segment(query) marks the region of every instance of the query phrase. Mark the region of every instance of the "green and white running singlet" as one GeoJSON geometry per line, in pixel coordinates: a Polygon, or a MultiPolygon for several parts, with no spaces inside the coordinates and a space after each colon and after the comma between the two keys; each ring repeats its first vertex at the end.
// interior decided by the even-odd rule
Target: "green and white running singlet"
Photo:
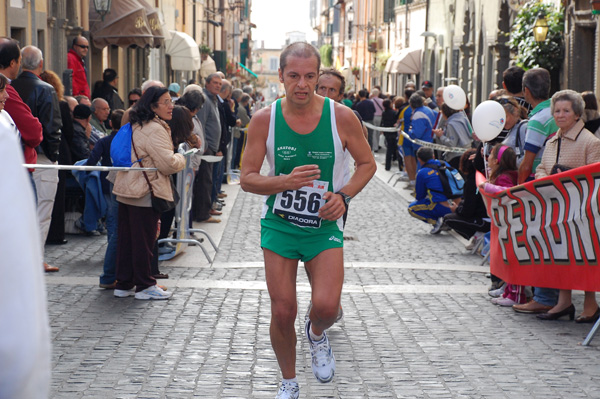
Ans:
{"type": "MultiPolygon", "coordinates": [[[[283,117],[281,106],[281,100],[277,100],[272,106],[266,149],[266,156],[270,169],[268,175],[273,176],[285,175],[291,173],[295,167],[310,164],[317,164],[321,172],[319,180],[315,180],[313,185],[296,190],[289,190],[265,197],[261,219],[262,229],[272,230],[299,240],[296,244],[300,244],[303,237],[323,235],[323,239],[336,244],[330,247],[342,247],[343,220],[329,221],[320,218],[317,211],[326,203],[322,196],[328,191],[337,192],[346,184],[348,163],[337,129],[333,102],[325,98],[321,118],[315,130],[307,134],[300,134],[292,130],[283,117]]],[[[263,232],[262,246],[278,252],[270,241],[263,232]]],[[[321,246],[311,241],[310,246],[321,246]]]]}

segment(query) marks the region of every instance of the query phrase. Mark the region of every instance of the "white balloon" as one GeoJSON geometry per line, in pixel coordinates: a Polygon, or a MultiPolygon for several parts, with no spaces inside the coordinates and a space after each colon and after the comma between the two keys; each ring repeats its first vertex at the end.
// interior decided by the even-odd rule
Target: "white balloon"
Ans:
{"type": "Polygon", "coordinates": [[[464,91],[460,86],[454,85],[450,85],[444,88],[443,95],[444,103],[448,105],[451,109],[458,110],[463,110],[466,105],[466,95],[464,91]]]}
{"type": "Polygon", "coordinates": [[[475,110],[472,117],[474,132],[481,141],[486,142],[492,140],[497,137],[504,127],[506,119],[506,114],[502,105],[495,101],[488,100],[481,103],[475,110]]]}

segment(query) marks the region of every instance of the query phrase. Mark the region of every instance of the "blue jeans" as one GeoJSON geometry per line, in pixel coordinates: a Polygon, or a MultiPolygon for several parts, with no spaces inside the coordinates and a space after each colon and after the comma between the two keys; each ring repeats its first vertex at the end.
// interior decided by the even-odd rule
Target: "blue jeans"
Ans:
{"type": "Polygon", "coordinates": [[[559,290],[550,288],[542,288],[534,287],[534,295],[533,299],[537,302],[543,305],[550,306],[555,306],[558,301],[559,290]]]}
{"type": "Polygon", "coordinates": [[[117,246],[118,236],[117,232],[118,228],[118,211],[119,207],[114,194],[112,194],[112,189],[113,185],[111,183],[110,188],[110,193],[104,193],[105,198],[107,205],[106,225],[107,233],[107,240],[108,244],[106,250],[103,268],[103,272],[100,277],[100,284],[111,284],[115,281],[116,275],[116,268],[117,246]]]}

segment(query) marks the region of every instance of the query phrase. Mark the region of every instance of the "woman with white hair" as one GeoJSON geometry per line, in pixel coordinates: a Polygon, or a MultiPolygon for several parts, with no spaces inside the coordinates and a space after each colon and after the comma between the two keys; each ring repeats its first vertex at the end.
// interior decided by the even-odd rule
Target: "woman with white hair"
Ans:
{"type": "MultiPolygon", "coordinates": [[[[600,140],[584,127],[584,123],[581,118],[585,107],[582,95],[572,90],[563,90],[554,94],[551,100],[551,112],[559,129],[556,135],[546,143],[542,159],[536,170],[536,179],[566,170],[600,162],[600,140]]],[[[546,313],[538,314],[538,318],[545,320],[554,320],[566,315],[574,319],[575,309],[571,301],[571,290],[564,290],[560,289],[558,303],[546,313]]],[[[600,317],[600,309],[596,301],[595,292],[585,292],[584,307],[583,311],[576,319],[576,323],[593,323],[600,317]]]]}

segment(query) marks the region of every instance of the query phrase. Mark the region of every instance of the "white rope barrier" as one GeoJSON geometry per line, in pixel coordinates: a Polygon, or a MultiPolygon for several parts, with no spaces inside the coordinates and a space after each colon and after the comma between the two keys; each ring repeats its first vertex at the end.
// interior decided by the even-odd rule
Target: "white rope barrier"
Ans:
{"type": "MultiPolygon", "coordinates": [[[[157,168],[121,167],[94,166],[72,165],[64,165],[42,164],[23,164],[24,167],[29,169],[50,170],[50,169],[57,170],[94,171],[108,172],[115,171],[123,171],[127,172],[134,171],[157,171],[157,168]]],[[[220,162],[223,158],[223,156],[206,155],[201,157],[202,161],[211,163],[220,162]]],[[[194,150],[183,153],[183,156],[196,152],[194,148],[194,150]]]]}
{"type": "Polygon", "coordinates": [[[156,168],[143,168],[121,167],[94,166],[65,165],[36,164],[24,164],[23,166],[29,169],[41,169],[67,170],[88,171],[100,171],[104,172],[117,171],[156,171],[156,168]]]}
{"type": "Polygon", "coordinates": [[[426,147],[441,151],[448,152],[459,153],[463,153],[469,148],[455,147],[450,147],[439,144],[428,142],[421,140],[412,138],[405,132],[396,127],[381,127],[373,125],[367,122],[363,122],[367,128],[374,130],[385,132],[397,132],[403,135],[404,138],[415,144],[426,147]]]}

